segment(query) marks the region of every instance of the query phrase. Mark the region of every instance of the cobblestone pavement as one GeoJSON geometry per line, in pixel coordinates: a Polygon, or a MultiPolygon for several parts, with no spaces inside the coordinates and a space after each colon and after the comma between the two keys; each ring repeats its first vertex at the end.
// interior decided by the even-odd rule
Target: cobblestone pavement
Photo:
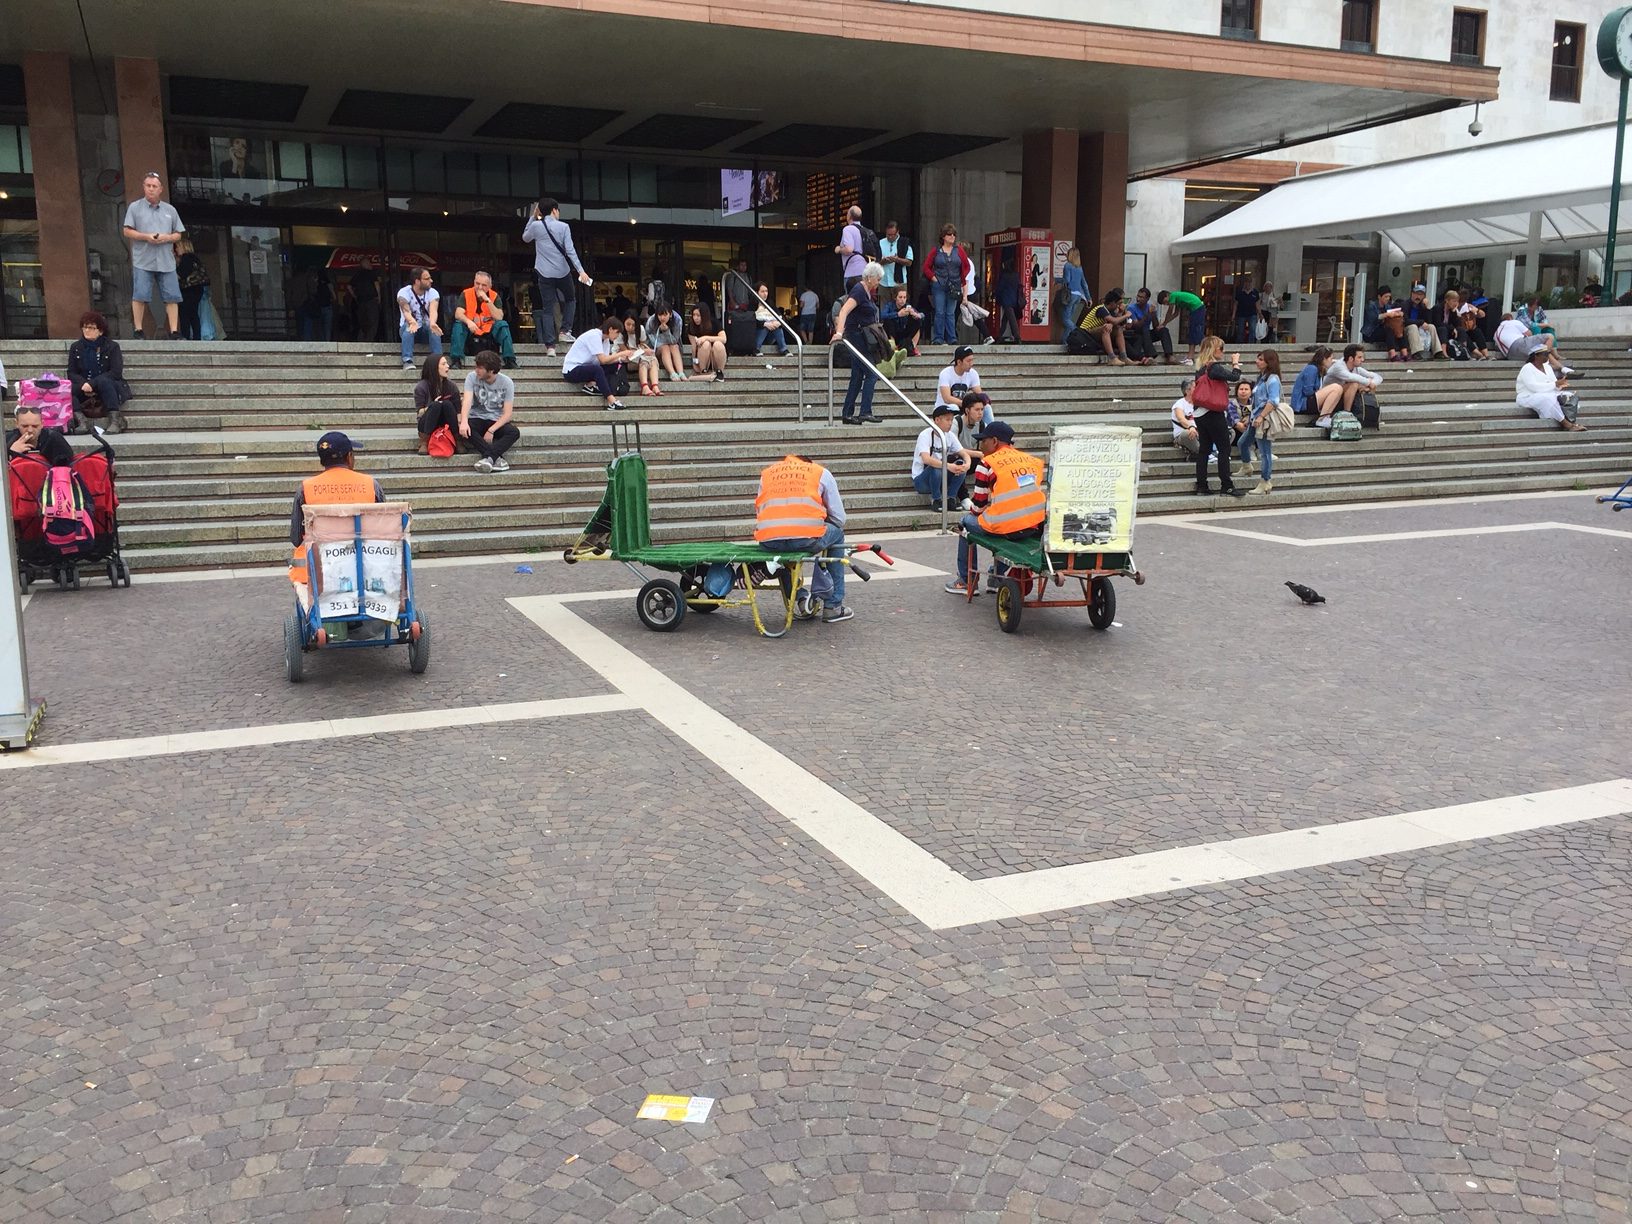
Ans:
{"type": "MultiPolygon", "coordinates": [[[[364,1221],[475,1220],[1625,1220],[1632,1211],[1632,815],[947,932],[927,930],[640,710],[0,774],[8,853],[0,862],[0,1220],[364,1221]],[[700,1126],[635,1119],[651,1091],[717,1098],[700,1126]]],[[[857,619],[761,642],[738,613],[690,617],[673,636],[645,633],[626,598],[573,609],[755,734],[967,874],[989,875],[1623,776],[1626,541],[1571,532],[1300,548],[1151,522],[1139,528],[1146,587],[1121,586],[1120,629],[1096,635],[1079,610],[1030,615],[1013,637],[924,577],[856,588],[857,619]],[[1306,610],[1277,586],[1286,577],[1316,585],[1331,602],[1306,610]]],[[[494,565],[425,570],[420,583],[442,637],[429,675],[414,679],[398,657],[316,658],[302,687],[283,682],[275,627],[286,587],[259,579],[37,596],[26,613],[37,686],[51,702],[47,742],[605,692],[605,682],[503,602],[512,596],[628,586],[623,569],[540,563],[531,577],[494,565]]],[[[1618,528],[1623,520],[1568,500],[1230,520],[1230,526],[1300,538],[1549,520],[1618,528]]],[[[942,565],[949,549],[935,539],[900,543],[902,556],[942,565]]]]}

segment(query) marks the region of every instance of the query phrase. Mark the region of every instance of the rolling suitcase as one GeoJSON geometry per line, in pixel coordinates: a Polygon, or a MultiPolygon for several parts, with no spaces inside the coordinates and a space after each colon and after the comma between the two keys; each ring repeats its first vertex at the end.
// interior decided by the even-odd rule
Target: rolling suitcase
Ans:
{"type": "Polygon", "coordinates": [[[726,347],[729,355],[739,357],[752,356],[755,348],[755,340],[758,328],[755,316],[750,312],[736,312],[727,316],[726,327],[726,347]]]}

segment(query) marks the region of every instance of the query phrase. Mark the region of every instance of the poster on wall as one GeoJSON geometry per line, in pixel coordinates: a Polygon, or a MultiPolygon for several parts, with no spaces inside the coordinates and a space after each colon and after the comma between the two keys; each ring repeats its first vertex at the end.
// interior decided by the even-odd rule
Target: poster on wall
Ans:
{"type": "Polygon", "coordinates": [[[1131,551],[1138,485],[1142,430],[1133,426],[1077,425],[1056,427],[1051,438],[1045,548],[1051,552],[1124,553],[1131,551]]]}
{"type": "Polygon", "coordinates": [[[1073,244],[1069,239],[1055,239],[1053,243],[1053,275],[1055,279],[1062,278],[1064,274],[1064,268],[1068,262],[1068,257],[1073,244]]]}

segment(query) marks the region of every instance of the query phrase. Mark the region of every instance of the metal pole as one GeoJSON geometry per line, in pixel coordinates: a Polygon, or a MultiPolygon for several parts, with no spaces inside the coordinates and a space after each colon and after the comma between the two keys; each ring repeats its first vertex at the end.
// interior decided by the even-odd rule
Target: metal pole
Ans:
{"type": "Polygon", "coordinates": [[[1615,288],[1614,271],[1622,174],[1623,155],[1628,105],[1628,88],[1632,82],[1624,77],[1621,81],[1614,161],[1614,169],[1610,192],[1610,206],[1606,247],[1604,283],[1607,303],[1613,304],[1617,296],[1615,288]]]}
{"type": "MultiPolygon", "coordinates": [[[[30,698],[22,616],[23,612],[19,573],[12,530],[7,526],[0,526],[0,581],[7,588],[0,592],[0,751],[27,748],[43,715],[45,705],[30,698]]],[[[8,506],[12,503],[9,482],[13,478],[8,465],[0,470],[0,492],[8,506]]]]}

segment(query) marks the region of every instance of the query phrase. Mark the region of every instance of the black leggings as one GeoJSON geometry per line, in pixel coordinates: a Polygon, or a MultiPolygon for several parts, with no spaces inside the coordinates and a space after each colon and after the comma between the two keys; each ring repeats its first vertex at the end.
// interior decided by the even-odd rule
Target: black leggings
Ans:
{"type": "Polygon", "coordinates": [[[1198,432],[1199,448],[1197,456],[1195,482],[1198,489],[1207,484],[1210,452],[1216,446],[1218,453],[1218,463],[1221,489],[1227,491],[1233,487],[1230,460],[1233,443],[1232,433],[1225,411],[1204,411],[1195,413],[1194,418],[1198,432]]]}
{"type": "Polygon", "coordinates": [[[459,401],[450,399],[439,399],[430,402],[423,413],[418,416],[417,428],[420,434],[427,437],[443,424],[447,425],[457,438],[458,433],[459,401]]]}
{"type": "MultiPolygon", "coordinates": [[[[507,423],[495,429],[493,439],[490,443],[484,436],[487,430],[492,427],[492,422],[473,418],[469,420],[470,436],[468,440],[471,446],[487,459],[494,460],[501,458],[514,444],[519,438],[519,429],[512,424],[507,423]]],[[[457,437],[457,423],[454,430],[457,437]]]]}

